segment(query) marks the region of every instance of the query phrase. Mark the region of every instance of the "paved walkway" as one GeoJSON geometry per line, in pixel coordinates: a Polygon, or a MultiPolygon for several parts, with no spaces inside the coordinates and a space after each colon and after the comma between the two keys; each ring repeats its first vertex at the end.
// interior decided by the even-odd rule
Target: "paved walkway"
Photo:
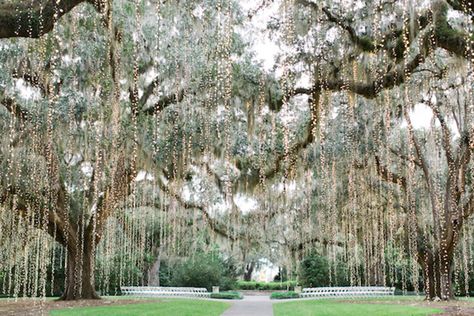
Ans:
{"type": "Polygon", "coordinates": [[[273,316],[272,302],[268,296],[244,296],[243,300],[237,300],[233,301],[232,306],[221,315],[223,316],[273,316]]]}

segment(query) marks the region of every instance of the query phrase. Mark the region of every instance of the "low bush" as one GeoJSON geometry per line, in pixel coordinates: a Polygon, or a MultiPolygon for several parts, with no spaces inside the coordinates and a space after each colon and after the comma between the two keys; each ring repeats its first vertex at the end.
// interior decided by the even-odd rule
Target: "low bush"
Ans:
{"type": "Polygon", "coordinates": [[[300,298],[299,293],[297,293],[293,291],[290,291],[286,292],[275,292],[271,294],[270,298],[273,299],[289,299],[300,298]]]}
{"type": "Polygon", "coordinates": [[[218,253],[197,253],[194,257],[184,261],[176,266],[175,266],[170,283],[171,286],[186,287],[204,287],[211,291],[212,286],[218,286],[223,290],[231,290],[235,288],[236,276],[235,268],[231,261],[222,259],[218,253]]]}
{"type": "Polygon", "coordinates": [[[256,290],[256,286],[257,282],[253,281],[237,281],[236,288],[240,290],[256,290]]]}
{"type": "Polygon", "coordinates": [[[289,290],[293,289],[297,285],[296,281],[274,282],[267,282],[245,281],[238,281],[237,284],[237,289],[242,290],[267,290],[271,291],[284,290],[289,290]]]}
{"type": "Polygon", "coordinates": [[[320,287],[329,286],[329,266],[327,258],[316,253],[312,253],[303,259],[300,263],[299,280],[304,287],[320,287]]]}
{"type": "Polygon", "coordinates": [[[210,297],[216,299],[243,299],[243,297],[242,293],[233,291],[225,291],[227,292],[212,293],[210,297]]]}
{"type": "MultiPolygon", "coordinates": [[[[332,281],[339,286],[349,286],[350,283],[347,277],[349,275],[348,270],[348,266],[340,256],[337,257],[336,262],[332,262],[330,267],[327,257],[319,254],[317,252],[313,252],[305,257],[299,264],[298,276],[299,284],[303,287],[323,287],[330,286],[330,280],[329,276],[331,272],[333,275],[332,281]]],[[[399,279],[401,279],[400,275],[399,279]]]]}

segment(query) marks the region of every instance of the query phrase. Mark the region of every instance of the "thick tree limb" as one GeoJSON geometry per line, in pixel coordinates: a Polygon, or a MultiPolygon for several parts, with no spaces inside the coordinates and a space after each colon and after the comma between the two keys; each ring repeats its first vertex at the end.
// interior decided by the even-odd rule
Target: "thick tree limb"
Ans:
{"type": "Polygon", "coordinates": [[[447,3],[455,10],[463,12],[471,16],[471,20],[474,22],[474,3],[473,1],[465,0],[447,0],[447,3]]]}
{"type": "Polygon", "coordinates": [[[15,117],[21,121],[24,122],[28,119],[29,115],[28,111],[20,106],[13,98],[6,96],[5,96],[1,99],[0,100],[0,104],[2,104],[8,112],[9,112],[15,117]]]}
{"type": "Polygon", "coordinates": [[[209,213],[203,205],[194,202],[186,201],[180,194],[169,188],[169,186],[165,184],[161,177],[158,177],[158,184],[160,188],[163,192],[166,192],[185,208],[190,209],[195,209],[199,210],[202,215],[205,219],[211,230],[222,236],[227,238],[233,241],[237,240],[232,233],[227,231],[226,227],[217,220],[211,217],[209,213]]]}
{"type": "Polygon", "coordinates": [[[44,96],[48,94],[51,88],[49,85],[45,85],[42,81],[40,75],[34,72],[19,71],[15,71],[13,74],[13,78],[20,79],[22,79],[34,87],[38,88],[44,96]]]}
{"type": "MultiPolygon", "coordinates": [[[[60,212],[64,210],[65,204],[63,187],[57,188],[57,192],[54,192],[53,196],[56,200],[54,204],[56,206],[52,209],[37,208],[42,204],[38,199],[43,199],[46,197],[36,197],[28,193],[19,192],[15,187],[9,187],[0,197],[0,205],[4,205],[7,204],[10,210],[18,212],[19,216],[27,217],[29,212],[35,212],[34,216],[35,220],[33,224],[36,228],[43,229],[43,219],[46,218],[46,225],[47,233],[54,237],[57,242],[69,249],[76,247],[75,243],[69,241],[75,241],[77,237],[76,231],[74,229],[69,223],[69,219],[64,217],[64,214],[60,212]],[[15,198],[15,204],[13,201],[15,198]]],[[[50,184],[53,191],[56,186],[54,184],[50,184]]]]}
{"type": "Polygon", "coordinates": [[[456,168],[458,180],[457,183],[457,190],[456,199],[459,201],[462,195],[466,190],[466,175],[469,163],[471,160],[472,155],[472,151],[469,147],[470,140],[469,139],[470,136],[468,132],[465,132],[461,137],[459,145],[455,163],[454,164],[456,168]]]}
{"type": "Polygon", "coordinates": [[[115,165],[114,172],[110,184],[105,189],[103,195],[99,196],[97,202],[95,214],[92,215],[86,229],[86,234],[87,238],[92,238],[95,232],[95,245],[99,242],[102,236],[102,232],[109,217],[117,206],[121,202],[128,196],[132,182],[135,179],[136,175],[134,171],[136,169],[129,165],[127,165],[128,160],[124,151],[120,156],[119,156],[115,165]]]}
{"type": "MultiPolygon", "coordinates": [[[[396,156],[405,161],[410,161],[410,158],[404,154],[400,152],[401,151],[395,149],[391,147],[389,147],[390,152],[394,154],[396,156]]],[[[418,167],[422,167],[422,165],[419,159],[414,159],[413,161],[418,167]]]]}
{"type": "Polygon", "coordinates": [[[60,1],[50,0],[34,0],[32,1],[16,1],[16,4],[6,3],[0,3],[0,38],[25,37],[34,38],[38,38],[45,34],[50,32],[54,27],[57,21],[64,15],[80,4],[84,2],[94,5],[100,11],[102,1],[88,0],[64,0],[60,1]]]}
{"type": "MultiPolygon", "coordinates": [[[[272,160],[272,165],[263,171],[264,178],[268,180],[273,178],[281,172],[283,167],[290,167],[285,165],[285,159],[294,159],[300,152],[304,150],[315,141],[315,137],[314,133],[319,125],[320,113],[320,90],[313,90],[304,88],[306,89],[299,89],[298,92],[311,94],[311,98],[309,100],[311,117],[305,127],[304,137],[299,140],[295,143],[291,144],[286,157],[285,152],[278,153],[272,160]]],[[[241,175],[237,182],[245,183],[245,188],[250,189],[256,187],[260,179],[260,170],[257,168],[251,168],[250,172],[244,171],[240,161],[237,161],[236,165],[239,170],[241,170],[241,175]]],[[[234,188],[238,187],[238,183],[234,183],[234,188]]]]}
{"type": "Polygon", "coordinates": [[[434,114],[440,123],[442,132],[443,148],[444,148],[448,164],[454,164],[454,160],[451,148],[451,134],[448,126],[447,125],[445,118],[441,113],[439,107],[434,104],[431,102],[426,102],[426,103],[432,110],[434,114]]]}
{"type": "MultiPolygon", "coordinates": [[[[320,9],[326,16],[329,21],[337,25],[347,33],[351,42],[362,51],[372,53],[379,49],[383,49],[387,51],[389,57],[398,61],[402,60],[405,49],[405,44],[403,40],[403,34],[404,30],[408,30],[409,34],[405,34],[409,44],[411,44],[412,40],[416,38],[420,31],[426,28],[429,24],[431,13],[429,11],[422,15],[417,17],[418,27],[414,29],[409,26],[409,18],[404,27],[391,30],[384,34],[378,39],[367,36],[358,35],[354,28],[347,19],[337,15],[331,11],[328,7],[321,6],[320,9]]],[[[296,0],[298,1],[295,3],[308,7],[317,12],[319,11],[319,3],[308,0],[296,0]]]]}
{"type": "Polygon", "coordinates": [[[145,88],[143,94],[139,101],[139,105],[142,109],[145,107],[148,100],[153,94],[156,87],[161,83],[161,79],[158,77],[157,77],[146,87],[145,88]]]}
{"type": "MultiPolygon", "coordinates": [[[[184,99],[185,95],[184,89],[180,89],[177,93],[173,93],[169,95],[162,96],[153,106],[147,108],[143,108],[145,105],[146,99],[144,99],[145,93],[140,100],[140,105],[143,110],[142,111],[143,114],[152,115],[156,113],[158,113],[162,111],[169,106],[180,102],[184,99]]],[[[148,90],[147,88],[145,92],[148,90]]]]}
{"type": "Polygon", "coordinates": [[[414,133],[414,129],[409,115],[407,110],[405,109],[404,108],[404,113],[405,119],[407,122],[409,136],[413,143],[417,157],[421,164],[422,169],[425,176],[426,183],[428,187],[428,188],[431,192],[432,184],[432,179],[428,163],[424,155],[421,147],[414,133]]]}
{"type": "Polygon", "coordinates": [[[385,180],[385,181],[393,183],[401,186],[402,188],[406,189],[407,187],[407,182],[406,178],[390,171],[389,170],[388,168],[382,165],[378,156],[375,156],[376,168],[377,172],[381,178],[385,180]]]}
{"type": "Polygon", "coordinates": [[[368,99],[373,99],[377,97],[379,92],[384,89],[390,89],[396,86],[398,86],[405,82],[407,78],[406,74],[413,71],[426,60],[422,54],[417,54],[406,66],[401,64],[399,66],[382,76],[380,80],[375,80],[363,82],[364,81],[359,81],[340,79],[335,79],[315,82],[312,89],[300,88],[295,89],[295,94],[308,94],[312,91],[328,90],[331,91],[349,91],[362,96],[368,99]]]}

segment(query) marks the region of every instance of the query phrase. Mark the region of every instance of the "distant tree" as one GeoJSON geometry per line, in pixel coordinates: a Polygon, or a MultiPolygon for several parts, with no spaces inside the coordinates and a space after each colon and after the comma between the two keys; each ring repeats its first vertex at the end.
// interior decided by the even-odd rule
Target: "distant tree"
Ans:
{"type": "Polygon", "coordinates": [[[184,261],[175,267],[172,273],[173,276],[170,283],[174,286],[195,287],[204,287],[211,291],[213,286],[220,286],[220,290],[229,290],[235,287],[237,279],[237,271],[235,266],[231,260],[224,260],[216,253],[199,253],[189,258],[184,261]]]}
{"type": "Polygon", "coordinates": [[[300,264],[299,269],[298,280],[301,285],[305,287],[322,287],[329,286],[329,265],[327,259],[323,256],[316,254],[311,254],[303,259],[300,264]]]}

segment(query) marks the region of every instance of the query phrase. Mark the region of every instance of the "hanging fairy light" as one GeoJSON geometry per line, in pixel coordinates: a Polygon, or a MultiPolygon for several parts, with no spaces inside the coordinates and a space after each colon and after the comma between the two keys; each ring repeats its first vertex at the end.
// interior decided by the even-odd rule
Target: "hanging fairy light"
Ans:
{"type": "MultiPolygon", "coordinates": [[[[294,93],[294,74],[292,67],[294,64],[294,57],[291,53],[287,53],[282,66],[283,70],[282,90],[283,96],[282,109],[282,113],[288,113],[290,100],[294,93]]],[[[289,47],[294,47],[296,40],[294,25],[294,9],[295,5],[294,0],[284,0],[282,5],[283,5],[284,24],[283,25],[283,43],[289,47]]],[[[283,120],[283,133],[284,155],[284,162],[285,166],[284,177],[284,191],[286,187],[290,173],[290,137],[289,128],[287,120],[283,120]]]]}
{"type": "MultiPolygon", "coordinates": [[[[258,169],[259,175],[259,186],[262,193],[265,193],[266,189],[265,161],[266,161],[265,156],[266,136],[257,138],[259,142],[258,147],[258,154],[259,158],[258,165],[259,171],[258,169]]],[[[264,108],[266,100],[265,99],[266,96],[264,76],[263,74],[260,75],[259,86],[258,106],[257,110],[260,116],[264,121],[264,108]]]]}
{"type": "MultiPolygon", "coordinates": [[[[409,157],[407,177],[407,203],[409,211],[407,220],[408,228],[408,248],[410,255],[411,253],[412,280],[416,293],[418,293],[418,266],[417,233],[416,215],[415,211],[416,205],[414,189],[415,180],[412,178],[415,173],[415,149],[415,137],[413,127],[409,118],[408,110],[405,109],[408,133],[408,153],[409,157]]],[[[407,107],[410,102],[407,90],[405,87],[405,103],[407,107]]]]}
{"type": "MultiPolygon", "coordinates": [[[[224,157],[226,162],[231,161],[231,136],[230,134],[232,114],[231,104],[232,100],[232,83],[233,79],[232,72],[232,68],[233,64],[231,55],[233,30],[232,2],[228,1],[227,6],[225,11],[223,31],[224,31],[222,52],[224,76],[224,85],[223,83],[224,94],[223,98],[225,114],[224,121],[224,157]]],[[[230,201],[232,200],[232,192],[231,173],[230,164],[226,163],[226,169],[227,179],[225,183],[226,198],[230,201]]]]}

